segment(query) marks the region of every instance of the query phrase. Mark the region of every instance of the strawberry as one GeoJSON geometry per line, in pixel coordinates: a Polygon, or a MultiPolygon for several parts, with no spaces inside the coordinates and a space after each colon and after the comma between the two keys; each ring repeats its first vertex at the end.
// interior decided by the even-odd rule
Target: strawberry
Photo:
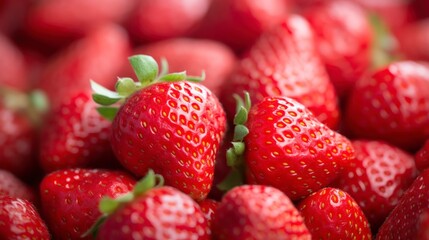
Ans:
{"type": "MultiPolygon", "coordinates": [[[[143,45],[133,50],[134,54],[144,54],[149,55],[156,59],[159,64],[163,58],[168,61],[170,71],[174,72],[186,69],[187,73],[191,75],[197,75],[201,73],[201,69],[205,71],[206,77],[201,83],[212,91],[216,96],[220,96],[222,90],[222,86],[230,76],[235,66],[237,60],[231,49],[221,43],[215,41],[204,39],[176,38],[157,42],[150,44],[143,45]]],[[[122,75],[130,77],[133,73],[131,68],[127,64],[127,68],[122,75]]]]}
{"type": "Polygon", "coordinates": [[[408,24],[399,30],[396,34],[400,51],[405,58],[409,59],[429,61],[429,48],[427,47],[429,44],[429,19],[428,19],[408,24]]]}
{"type": "Polygon", "coordinates": [[[111,122],[100,116],[96,109],[96,105],[88,92],[81,92],[72,96],[70,100],[63,103],[56,110],[51,113],[49,117],[45,122],[40,137],[39,151],[40,153],[39,157],[42,167],[45,172],[51,172],[55,170],[70,168],[99,167],[108,167],[116,162],[110,145],[109,136],[111,128],[111,122]]]}
{"type": "Polygon", "coordinates": [[[298,207],[297,207],[304,219],[304,221],[310,232],[313,239],[364,239],[371,240],[372,238],[371,230],[367,219],[359,206],[351,196],[342,190],[333,188],[323,188],[309,196],[299,203],[298,207]]]}
{"type": "Polygon", "coordinates": [[[273,28],[263,34],[251,48],[247,56],[240,60],[239,65],[230,80],[225,83],[222,94],[221,99],[230,120],[235,112],[234,94],[242,94],[243,90],[249,92],[253,103],[257,103],[265,97],[284,96],[293,98],[300,102],[310,109],[318,119],[332,128],[336,128],[339,116],[336,93],[333,86],[319,57],[315,44],[315,39],[309,23],[302,17],[297,15],[292,15],[273,28]]]}
{"type": "Polygon", "coordinates": [[[135,40],[139,42],[145,42],[156,41],[169,38],[180,37],[190,33],[191,30],[199,24],[207,12],[212,1],[213,0],[165,0],[161,1],[143,0],[139,0],[129,17],[125,25],[127,29],[135,40]]]}
{"type": "Polygon", "coordinates": [[[418,150],[415,154],[415,160],[416,166],[419,171],[423,171],[424,169],[429,168],[429,138],[425,143],[422,148],[418,150]]]}
{"type": "Polygon", "coordinates": [[[149,170],[145,178],[137,184],[133,191],[126,195],[116,199],[106,198],[100,202],[100,210],[104,211],[104,216],[99,223],[95,224],[94,228],[98,229],[97,238],[105,240],[112,239],[121,239],[125,240],[132,239],[146,239],[150,240],[161,239],[194,239],[209,240],[209,230],[206,219],[201,209],[195,201],[186,194],[172,187],[166,186],[162,186],[163,182],[161,175],[155,175],[153,171],[149,170]]]}
{"type": "Polygon", "coordinates": [[[209,228],[211,227],[211,223],[218,206],[219,202],[215,200],[207,198],[202,201],[198,203],[207,221],[209,228]]]}
{"type": "Polygon", "coordinates": [[[136,72],[139,82],[135,82],[129,78],[119,79],[116,88],[117,92],[110,91],[93,82],[94,99],[98,104],[108,105],[122,100],[123,105],[118,109],[110,107],[102,107],[99,111],[107,113],[108,117],[113,118],[111,138],[111,143],[114,153],[125,168],[139,176],[144,176],[149,168],[164,176],[166,185],[174,187],[188,194],[195,200],[203,200],[209,192],[212,184],[214,169],[214,161],[226,128],[225,114],[219,101],[210,90],[200,84],[189,81],[177,81],[196,78],[186,76],[186,72],[167,74],[163,72],[158,75],[158,65],[152,57],[145,55],[131,56],[130,61],[136,72]]]}
{"type": "Polygon", "coordinates": [[[35,207],[27,200],[8,196],[0,196],[0,235],[1,239],[34,239],[47,240],[51,239],[46,224],[40,216],[35,207]]]}
{"type": "Polygon", "coordinates": [[[420,214],[418,222],[417,231],[417,239],[420,240],[429,240],[429,208],[427,208],[420,214]]]}
{"type": "Polygon", "coordinates": [[[27,77],[27,72],[26,65],[24,57],[22,53],[18,48],[12,41],[11,39],[0,33],[0,70],[2,73],[0,76],[0,87],[8,87],[13,88],[17,90],[24,91],[28,90],[30,86],[27,77]]]}
{"type": "Polygon", "coordinates": [[[423,144],[425,140],[429,138],[429,64],[410,61],[398,61],[375,71],[369,76],[359,80],[352,92],[346,107],[345,120],[345,125],[348,132],[349,136],[359,138],[383,140],[398,147],[411,151],[419,149],[423,144]]]}
{"type": "Polygon", "coordinates": [[[337,187],[349,193],[356,201],[362,209],[369,221],[374,232],[375,232],[398,202],[401,197],[417,175],[417,170],[412,156],[398,148],[381,141],[374,141],[356,140],[351,142],[355,151],[355,158],[347,162],[345,169],[341,173],[337,187]]]}
{"type": "Polygon", "coordinates": [[[0,196],[9,196],[11,197],[25,199],[29,201],[34,203],[36,200],[36,196],[34,190],[21,180],[11,173],[5,170],[0,169],[0,196]]]}
{"type": "Polygon", "coordinates": [[[380,228],[376,236],[376,240],[405,239],[417,239],[419,221],[419,217],[421,214],[429,209],[429,193],[428,189],[429,185],[429,170],[425,170],[420,174],[408,189],[380,228]]]}
{"type": "MultiPolygon", "coordinates": [[[[100,215],[98,208],[99,200],[104,196],[116,197],[130,191],[135,184],[135,180],[127,174],[122,172],[96,169],[68,169],[66,170],[59,170],[46,175],[41,182],[40,187],[41,203],[44,217],[51,232],[54,239],[80,239],[82,234],[91,226],[100,215]]],[[[88,237],[83,239],[92,239],[88,237]]]]}
{"type": "Polygon", "coordinates": [[[215,213],[212,224],[212,234],[215,239],[305,239],[311,239],[311,235],[305,225],[302,217],[289,198],[279,190],[273,187],[258,185],[242,185],[234,188],[227,192],[219,204],[215,213]]]}
{"type": "Polygon", "coordinates": [[[366,71],[369,67],[371,62],[371,46],[373,38],[372,30],[366,12],[358,5],[350,1],[336,0],[338,1],[326,1],[322,3],[313,5],[304,11],[304,15],[313,29],[315,35],[317,48],[331,80],[335,87],[337,94],[343,97],[347,96],[354,84],[366,71]]]}
{"type": "Polygon", "coordinates": [[[48,61],[40,77],[38,87],[45,91],[54,110],[61,102],[66,100],[77,92],[90,88],[89,81],[91,79],[110,87],[114,86],[116,76],[125,62],[130,50],[128,40],[126,33],[121,27],[114,25],[106,25],[95,30],[85,37],[75,42],[71,45],[57,53],[57,55],[48,61]]]}

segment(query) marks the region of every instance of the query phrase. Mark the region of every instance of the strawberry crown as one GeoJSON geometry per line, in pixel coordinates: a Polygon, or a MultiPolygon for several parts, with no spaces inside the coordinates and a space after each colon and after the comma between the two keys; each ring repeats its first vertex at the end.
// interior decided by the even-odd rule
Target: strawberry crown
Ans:
{"type": "Polygon", "coordinates": [[[122,103],[130,96],[134,93],[149,86],[150,85],[161,82],[173,82],[187,80],[185,81],[200,82],[205,78],[204,70],[201,76],[188,76],[185,71],[180,72],[168,73],[168,62],[164,59],[161,60],[161,71],[159,71],[159,67],[154,58],[148,55],[135,55],[128,58],[138,80],[137,82],[128,77],[120,78],[119,77],[115,85],[115,91],[110,90],[100,85],[94,81],[90,80],[91,87],[93,92],[92,97],[95,102],[102,106],[97,108],[98,112],[104,117],[109,120],[113,120],[118,110],[118,104],[122,103]]]}

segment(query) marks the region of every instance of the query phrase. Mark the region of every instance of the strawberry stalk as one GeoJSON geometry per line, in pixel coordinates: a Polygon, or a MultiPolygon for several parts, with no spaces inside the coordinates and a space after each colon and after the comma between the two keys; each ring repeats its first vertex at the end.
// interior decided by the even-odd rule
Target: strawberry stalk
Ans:
{"type": "Polygon", "coordinates": [[[156,61],[151,56],[145,55],[135,55],[128,58],[138,80],[137,82],[128,77],[123,78],[119,78],[115,86],[115,91],[105,88],[94,81],[90,80],[91,87],[93,91],[92,97],[95,102],[101,105],[101,106],[97,108],[98,112],[104,117],[109,120],[113,120],[118,110],[118,106],[134,93],[155,83],[166,82],[187,81],[198,82],[204,81],[205,75],[204,70],[201,76],[188,76],[185,71],[180,72],[168,73],[168,64],[166,60],[162,60],[161,63],[162,68],[160,73],[159,71],[159,67],[156,61]]]}
{"type": "Polygon", "coordinates": [[[217,185],[218,189],[223,191],[227,191],[231,189],[236,186],[242,185],[244,183],[244,179],[245,165],[243,157],[245,149],[244,138],[249,132],[248,128],[245,125],[247,121],[249,111],[251,106],[251,102],[249,93],[245,91],[244,96],[244,100],[239,96],[235,94],[234,97],[237,103],[236,113],[234,117],[234,131],[233,140],[231,141],[232,147],[229,148],[226,153],[227,164],[231,169],[230,173],[227,176],[222,182],[217,185]]]}

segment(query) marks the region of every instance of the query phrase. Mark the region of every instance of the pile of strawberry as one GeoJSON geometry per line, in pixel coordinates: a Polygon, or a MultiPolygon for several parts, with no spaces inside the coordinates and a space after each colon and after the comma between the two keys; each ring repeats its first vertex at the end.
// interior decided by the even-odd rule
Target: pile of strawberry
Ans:
{"type": "Polygon", "coordinates": [[[0,4],[0,239],[340,239],[410,239],[429,240],[429,2],[424,0],[166,0],[3,0],[0,4]]]}

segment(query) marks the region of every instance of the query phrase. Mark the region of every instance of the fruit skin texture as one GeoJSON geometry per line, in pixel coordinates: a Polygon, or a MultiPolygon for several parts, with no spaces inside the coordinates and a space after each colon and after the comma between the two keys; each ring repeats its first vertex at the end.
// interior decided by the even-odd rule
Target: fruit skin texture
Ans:
{"type": "Polygon", "coordinates": [[[411,184],[417,175],[417,170],[414,161],[413,156],[396,147],[382,141],[354,140],[352,144],[355,151],[355,158],[347,162],[345,169],[341,173],[337,187],[345,191],[353,197],[362,209],[369,221],[374,232],[376,231],[399,201],[406,190],[411,184]]]}
{"type": "Polygon", "coordinates": [[[344,97],[348,95],[354,84],[364,73],[370,66],[371,56],[372,30],[366,13],[359,5],[355,4],[351,1],[344,1],[339,0],[335,1],[327,1],[319,4],[315,4],[304,12],[304,16],[312,27],[316,37],[316,44],[329,76],[335,87],[337,94],[344,97]]]}
{"type": "Polygon", "coordinates": [[[420,214],[418,222],[417,231],[417,239],[420,240],[429,240],[429,208],[427,209],[426,209],[420,214]]]}
{"type": "Polygon", "coordinates": [[[102,196],[116,197],[132,190],[135,180],[129,175],[124,172],[95,169],[69,169],[65,170],[59,170],[51,173],[45,176],[42,181],[39,189],[41,197],[41,203],[44,217],[54,239],[93,239],[89,237],[81,238],[81,235],[87,231],[101,214],[98,209],[98,205],[102,196]]]}
{"type": "Polygon", "coordinates": [[[429,209],[429,170],[424,170],[417,178],[404,194],[397,205],[393,210],[380,228],[375,239],[378,240],[409,239],[416,239],[419,230],[418,227],[419,216],[421,214],[429,209]]]}
{"type": "Polygon", "coordinates": [[[299,203],[297,207],[304,219],[304,221],[310,232],[313,239],[364,239],[371,240],[372,238],[371,230],[367,219],[357,203],[351,196],[342,190],[328,187],[315,192],[299,203]]]}
{"type": "Polygon", "coordinates": [[[47,240],[51,239],[46,225],[34,206],[28,200],[7,196],[0,196],[0,235],[1,239],[34,239],[47,240]]]}
{"type": "Polygon", "coordinates": [[[425,140],[429,138],[429,64],[410,61],[400,61],[391,64],[374,72],[371,76],[360,79],[353,90],[346,108],[345,119],[345,123],[349,136],[356,138],[375,139],[382,140],[406,150],[413,151],[417,150],[423,145],[425,140]]]}
{"type": "Polygon", "coordinates": [[[256,104],[265,97],[284,96],[290,97],[300,102],[312,111],[318,119],[333,129],[337,127],[339,113],[336,93],[318,54],[313,33],[311,27],[303,17],[293,14],[266,32],[254,43],[246,56],[240,60],[237,67],[230,80],[225,83],[221,100],[230,121],[235,113],[235,101],[233,94],[243,95],[243,91],[248,91],[251,97],[252,104],[256,104]]]}
{"type": "Polygon", "coordinates": [[[268,97],[251,107],[246,125],[250,132],[244,139],[246,149],[244,157],[247,168],[247,179],[250,183],[274,186],[282,191],[293,200],[298,200],[326,186],[335,180],[344,164],[353,157],[353,149],[350,142],[343,136],[333,131],[316,119],[314,115],[304,106],[291,98],[283,97],[268,97]]]}
{"type": "Polygon", "coordinates": [[[415,155],[415,161],[417,168],[419,171],[423,171],[424,169],[429,168],[429,138],[425,143],[422,148],[417,151],[415,155]]]}
{"type": "Polygon", "coordinates": [[[260,185],[243,185],[234,188],[227,192],[219,204],[212,223],[212,237],[217,240],[228,239],[247,239],[251,240],[268,239],[311,239],[311,236],[303,221],[302,217],[289,198],[276,188],[260,185]]]}
{"type": "Polygon", "coordinates": [[[157,83],[149,86],[133,94],[120,108],[112,124],[111,143],[115,154],[124,167],[138,176],[144,176],[149,168],[164,177],[166,185],[174,187],[188,194],[195,200],[203,200],[209,192],[212,184],[214,169],[214,161],[226,128],[225,114],[217,98],[206,88],[200,84],[184,81],[171,83],[157,83]]]}
{"type": "Polygon", "coordinates": [[[25,199],[33,203],[35,203],[36,199],[36,196],[34,190],[21,180],[11,173],[2,169],[0,169],[0,196],[9,196],[11,197],[25,199]]]}
{"type": "Polygon", "coordinates": [[[210,239],[209,234],[209,229],[204,215],[197,203],[192,200],[189,196],[172,187],[165,186],[152,189],[131,202],[126,204],[111,215],[107,219],[100,228],[96,239],[105,240],[113,239],[111,240],[121,239],[125,240],[132,239],[146,239],[150,240],[163,239],[197,239],[206,240],[210,239]]]}
{"type": "Polygon", "coordinates": [[[108,167],[116,162],[110,145],[109,136],[111,128],[111,122],[103,118],[96,110],[96,105],[91,98],[89,92],[81,92],[72,96],[70,100],[63,103],[54,111],[50,115],[46,121],[42,129],[40,145],[40,160],[43,170],[47,173],[57,170],[69,168],[100,167],[108,167]]]}
{"type": "Polygon", "coordinates": [[[207,221],[209,228],[211,227],[211,223],[218,206],[219,202],[215,200],[207,198],[202,201],[198,203],[207,221]]]}

